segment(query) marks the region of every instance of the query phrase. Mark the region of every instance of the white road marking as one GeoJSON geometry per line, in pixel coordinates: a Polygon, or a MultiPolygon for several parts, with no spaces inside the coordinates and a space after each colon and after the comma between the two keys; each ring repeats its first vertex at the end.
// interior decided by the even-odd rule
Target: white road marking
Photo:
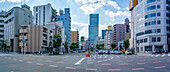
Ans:
{"type": "Polygon", "coordinates": [[[86,58],[83,58],[81,59],[77,62],[73,65],[78,65],[86,58]]]}

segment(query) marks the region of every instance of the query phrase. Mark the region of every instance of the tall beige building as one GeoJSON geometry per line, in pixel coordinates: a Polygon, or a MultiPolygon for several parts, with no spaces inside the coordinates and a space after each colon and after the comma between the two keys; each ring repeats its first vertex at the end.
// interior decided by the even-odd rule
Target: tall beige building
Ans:
{"type": "Polygon", "coordinates": [[[79,43],[79,31],[71,31],[71,44],[74,43],[80,44],[79,43]]]}
{"type": "Polygon", "coordinates": [[[21,52],[23,52],[24,49],[24,53],[25,52],[31,53],[38,52],[39,50],[45,52],[49,52],[51,47],[52,47],[53,39],[53,32],[54,34],[53,30],[51,30],[43,26],[39,25],[22,25],[20,30],[19,31],[20,34],[19,39],[19,47],[21,48],[21,52]],[[27,42],[23,43],[23,39],[27,40],[25,41],[27,42]]]}

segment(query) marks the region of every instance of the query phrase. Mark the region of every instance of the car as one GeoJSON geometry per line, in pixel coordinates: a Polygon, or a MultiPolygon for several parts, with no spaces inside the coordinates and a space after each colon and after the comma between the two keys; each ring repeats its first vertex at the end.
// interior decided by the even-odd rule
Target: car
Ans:
{"type": "Polygon", "coordinates": [[[86,50],[82,50],[83,54],[85,51],[86,50]]]}
{"type": "Polygon", "coordinates": [[[98,53],[99,54],[103,54],[103,50],[99,50],[98,53]]]}
{"type": "Polygon", "coordinates": [[[110,54],[110,51],[108,50],[104,50],[103,53],[106,54],[110,54]]]}
{"type": "Polygon", "coordinates": [[[122,52],[118,50],[117,51],[116,49],[115,54],[119,55],[123,53],[122,52]]]}
{"type": "Polygon", "coordinates": [[[76,51],[79,53],[82,53],[82,51],[80,50],[76,51]]]}
{"type": "Polygon", "coordinates": [[[111,54],[115,54],[115,51],[117,50],[111,50],[110,54],[111,52],[111,54]]]}
{"type": "Polygon", "coordinates": [[[125,54],[128,55],[132,55],[132,52],[130,51],[126,51],[125,54]]]}

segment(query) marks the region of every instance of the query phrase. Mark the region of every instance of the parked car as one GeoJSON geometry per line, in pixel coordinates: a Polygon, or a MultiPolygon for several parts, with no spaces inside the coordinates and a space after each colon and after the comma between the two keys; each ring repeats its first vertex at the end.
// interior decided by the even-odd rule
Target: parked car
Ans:
{"type": "Polygon", "coordinates": [[[99,50],[98,53],[99,54],[103,54],[103,50],[99,50]]]}
{"type": "Polygon", "coordinates": [[[115,54],[115,51],[117,50],[111,50],[110,54],[111,52],[111,54],[115,54]]]}
{"type": "Polygon", "coordinates": [[[118,50],[116,50],[115,53],[116,54],[120,55],[121,53],[122,55],[122,52],[118,50]]]}
{"type": "Polygon", "coordinates": [[[103,53],[106,54],[110,54],[110,51],[108,50],[104,50],[103,53]]]}
{"type": "Polygon", "coordinates": [[[128,55],[132,55],[132,52],[130,51],[126,51],[125,54],[128,55]]]}
{"type": "Polygon", "coordinates": [[[85,51],[86,50],[82,50],[83,54],[85,51]]]}

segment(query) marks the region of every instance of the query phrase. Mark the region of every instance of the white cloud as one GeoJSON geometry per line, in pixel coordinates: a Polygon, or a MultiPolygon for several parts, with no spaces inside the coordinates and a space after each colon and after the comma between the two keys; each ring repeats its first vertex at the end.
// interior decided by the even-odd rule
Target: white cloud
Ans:
{"type": "Polygon", "coordinates": [[[115,21],[114,17],[112,20],[113,21],[115,21]]]}
{"type": "Polygon", "coordinates": [[[104,7],[102,6],[111,6],[116,9],[119,10],[120,10],[120,8],[118,4],[114,1],[108,0],[75,0],[75,2],[84,4],[79,8],[82,9],[85,13],[86,14],[94,13],[97,9],[104,7]]]}
{"type": "MultiPolygon", "coordinates": [[[[0,3],[7,1],[10,2],[18,2],[25,1],[23,0],[1,0],[0,3]]],[[[29,0],[24,0],[27,1],[28,3],[29,0]]]]}
{"type": "Polygon", "coordinates": [[[105,15],[109,15],[110,17],[123,16],[130,16],[130,12],[126,11],[116,11],[118,12],[108,11],[106,9],[105,14],[105,15]]]}
{"type": "Polygon", "coordinates": [[[0,3],[5,2],[5,0],[1,0],[0,3]]]}
{"type": "Polygon", "coordinates": [[[104,6],[105,5],[107,4],[104,2],[97,2],[99,3],[95,3],[91,4],[93,3],[87,4],[85,4],[80,7],[80,9],[82,9],[85,13],[86,14],[90,14],[96,12],[94,11],[104,6]]]}
{"type": "Polygon", "coordinates": [[[114,1],[108,1],[108,3],[109,5],[114,7],[115,9],[120,10],[120,8],[116,2],[114,1]]]}
{"type": "Polygon", "coordinates": [[[95,9],[94,9],[92,4],[88,4],[90,5],[84,5],[79,8],[82,9],[85,13],[86,14],[94,13],[95,9]]]}

